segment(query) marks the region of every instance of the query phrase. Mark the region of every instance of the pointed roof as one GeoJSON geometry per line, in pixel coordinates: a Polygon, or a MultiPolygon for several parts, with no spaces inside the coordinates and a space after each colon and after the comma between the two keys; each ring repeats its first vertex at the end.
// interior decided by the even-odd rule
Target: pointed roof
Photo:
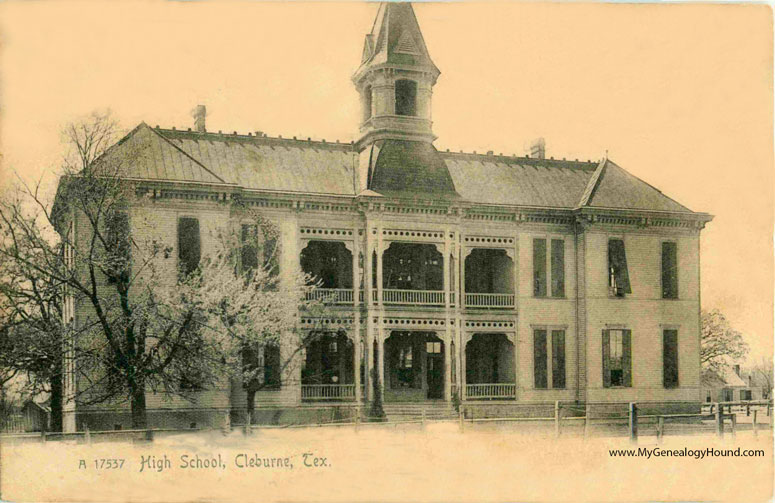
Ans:
{"type": "Polygon", "coordinates": [[[380,6],[371,32],[365,36],[363,56],[360,69],[356,72],[357,76],[367,67],[382,65],[413,66],[429,69],[438,76],[440,72],[431,59],[411,3],[405,2],[382,2],[380,6]]]}

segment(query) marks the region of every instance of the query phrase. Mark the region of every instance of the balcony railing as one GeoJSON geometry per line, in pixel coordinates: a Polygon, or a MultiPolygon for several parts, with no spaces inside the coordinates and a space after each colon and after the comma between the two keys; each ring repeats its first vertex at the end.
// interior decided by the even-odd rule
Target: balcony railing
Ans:
{"type": "Polygon", "coordinates": [[[320,384],[318,385],[301,385],[302,400],[313,401],[346,401],[355,399],[355,384],[320,384]]]}
{"type": "Polygon", "coordinates": [[[465,303],[466,307],[508,308],[514,307],[515,303],[515,294],[489,293],[465,293],[465,303]]]}
{"type": "Polygon", "coordinates": [[[445,306],[444,291],[407,290],[389,289],[382,290],[384,304],[418,305],[445,306]]]}
{"type": "Polygon", "coordinates": [[[331,301],[336,304],[353,304],[353,289],[316,288],[316,289],[306,293],[307,300],[321,300],[331,301]]]}
{"type": "Polygon", "coordinates": [[[512,399],[516,397],[516,384],[512,383],[490,383],[486,384],[466,384],[466,398],[475,400],[480,399],[512,399]]]}

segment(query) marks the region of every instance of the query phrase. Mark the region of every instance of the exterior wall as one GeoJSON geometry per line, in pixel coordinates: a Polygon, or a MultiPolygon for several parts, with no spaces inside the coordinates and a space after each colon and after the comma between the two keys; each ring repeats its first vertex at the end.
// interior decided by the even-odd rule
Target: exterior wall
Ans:
{"type": "MultiPolygon", "coordinates": [[[[519,259],[518,318],[519,322],[518,335],[518,375],[519,386],[518,401],[545,402],[559,400],[574,400],[576,396],[577,368],[576,333],[576,286],[574,242],[573,236],[568,229],[556,227],[538,227],[519,232],[519,259]],[[551,378],[547,389],[535,389],[533,328],[565,329],[566,385],[564,389],[551,389],[551,378]],[[547,244],[553,239],[563,239],[565,244],[564,258],[565,264],[565,294],[564,298],[542,297],[534,297],[533,278],[533,242],[535,238],[547,239],[547,244]]],[[[547,366],[551,367],[551,358],[547,366]]],[[[548,339],[547,346],[551,345],[548,339]]]]}
{"type": "Polygon", "coordinates": [[[675,400],[696,401],[700,399],[699,327],[699,264],[697,235],[677,235],[669,236],[646,232],[640,233],[624,232],[620,229],[613,229],[609,232],[593,230],[587,232],[586,262],[585,266],[587,283],[586,296],[587,310],[588,400],[593,401],[671,401],[675,400]],[[629,328],[632,332],[632,388],[602,388],[602,331],[607,328],[629,328]],[[625,246],[632,293],[623,298],[610,297],[608,292],[607,245],[609,238],[623,238],[625,246]],[[661,299],[661,243],[664,239],[678,242],[678,299],[661,299]],[[663,385],[662,344],[662,332],[664,328],[678,328],[678,342],[679,388],[665,389],[663,385]]]}

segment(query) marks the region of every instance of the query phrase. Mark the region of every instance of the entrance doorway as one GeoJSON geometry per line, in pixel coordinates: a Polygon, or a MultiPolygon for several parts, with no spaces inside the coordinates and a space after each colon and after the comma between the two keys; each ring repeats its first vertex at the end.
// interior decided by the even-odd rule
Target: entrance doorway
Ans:
{"type": "Polygon", "coordinates": [[[429,399],[442,399],[444,395],[444,375],[445,369],[443,341],[433,332],[417,332],[393,331],[384,343],[385,357],[385,401],[421,401],[429,399]]]}

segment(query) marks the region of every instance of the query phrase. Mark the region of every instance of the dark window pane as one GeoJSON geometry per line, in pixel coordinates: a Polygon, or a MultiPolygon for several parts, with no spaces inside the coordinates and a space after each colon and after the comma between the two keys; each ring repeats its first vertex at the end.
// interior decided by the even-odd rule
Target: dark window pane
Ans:
{"type": "Polygon", "coordinates": [[[565,379],[565,330],[552,330],[552,388],[565,388],[566,384],[565,379]]]}
{"type": "Polygon", "coordinates": [[[268,345],[264,347],[264,381],[267,388],[279,388],[281,385],[281,372],[280,349],[278,345],[268,345]]]}
{"type": "Polygon", "coordinates": [[[108,283],[125,282],[129,280],[130,273],[131,253],[131,246],[129,221],[129,217],[127,213],[119,211],[114,211],[106,214],[105,221],[105,233],[104,237],[106,246],[107,278],[108,283]]]}
{"type": "Polygon", "coordinates": [[[622,372],[623,386],[628,387],[632,387],[631,357],[631,330],[622,330],[622,372]]]}
{"type": "Polygon", "coordinates": [[[552,297],[565,297],[564,266],[564,240],[551,240],[551,263],[552,285],[552,297]]]}
{"type": "Polygon", "coordinates": [[[200,231],[198,219],[187,217],[179,218],[178,226],[179,269],[183,275],[188,275],[198,267],[201,255],[200,231]]]}
{"type": "Polygon", "coordinates": [[[538,329],[540,330],[534,330],[534,374],[535,388],[545,389],[547,386],[547,331],[538,329]]]}
{"type": "Polygon", "coordinates": [[[533,261],[534,283],[534,296],[539,297],[546,297],[546,240],[537,238],[533,240],[533,261]]]}
{"type": "Polygon", "coordinates": [[[609,285],[612,293],[617,296],[622,296],[631,292],[625,250],[624,241],[617,239],[611,239],[608,244],[608,255],[609,285]]]}
{"type": "Polygon", "coordinates": [[[276,275],[279,271],[278,262],[278,245],[275,237],[265,237],[263,244],[263,253],[264,265],[272,276],[276,275]]]}
{"type": "Polygon", "coordinates": [[[242,244],[241,253],[241,269],[243,273],[255,270],[258,266],[258,244],[257,225],[243,224],[241,231],[241,240],[242,244]]]}
{"type": "Polygon", "coordinates": [[[416,116],[416,100],[417,86],[416,82],[409,80],[398,80],[395,84],[395,115],[416,116]]]}
{"type": "Polygon", "coordinates": [[[662,297],[668,299],[673,299],[678,298],[678,281],[677,258],[677,244],[674,242],[662,242],[662,297]]]}
{"type": "Polygon", "coordinates": [[[602,363],[603,385],[605,387],[610,387],[612,384],[611,379],[610,356],[610,330],[603,330],[602,335],[602,363]]]}
{"type": "Polygon", "coordinates": [[[678,335],[677,330],[664,330],[663,337],[663,380],[665,388],[673,388],[678,386],[679,382],[677,337],[678,335]]]}

